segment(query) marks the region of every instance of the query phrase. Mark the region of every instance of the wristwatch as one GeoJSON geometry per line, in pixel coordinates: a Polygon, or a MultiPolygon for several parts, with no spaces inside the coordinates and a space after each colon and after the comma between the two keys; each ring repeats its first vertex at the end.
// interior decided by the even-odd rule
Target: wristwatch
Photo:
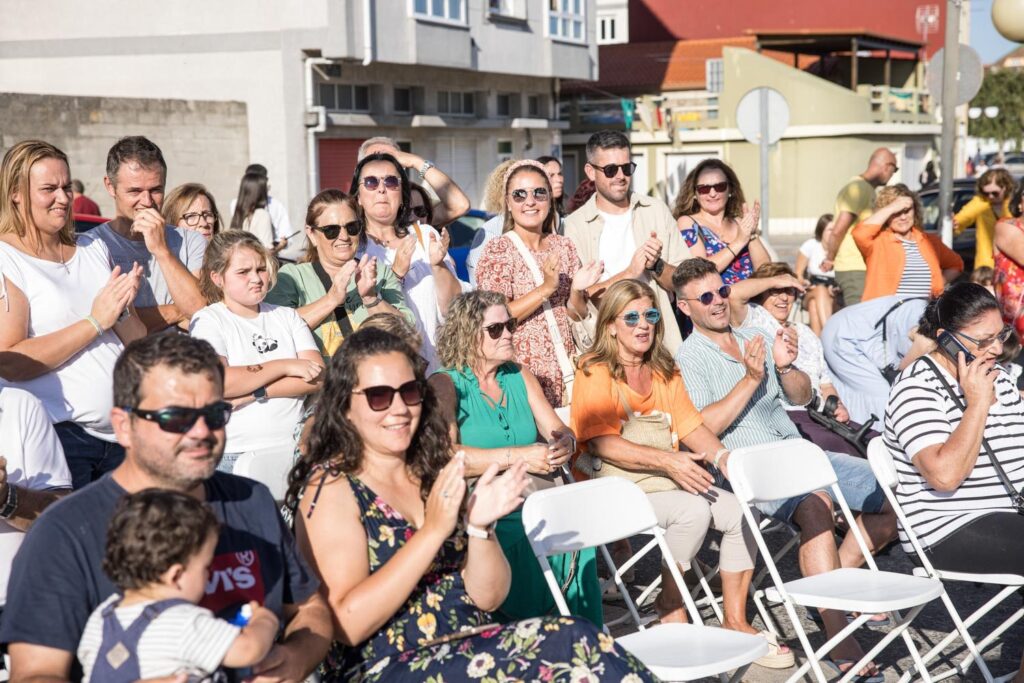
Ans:
{"type": "Polygon", "coordinates": [[[470,523],[467,523],[466,528],[466,532],[468,536],[485,540],[493,539],[495,524],[492,524],[485,528],[479,527],[470,523]]]}
{"type": "Polygon", "coordinates": [[[419,171],[421,178],[425,178],[426,173],[431,169],[435,167],[435,164],[425,159],[419,171]]]}
{"type": "Polygon", "coordinates": [[[252,394],[256,402],[263,403],[268,400],[267,391],[265,386],[256,389],[252,394]]]}
{"type": "Polygon", "coordinates": [[[7,484],[7,494],[4,505],[0,509],[0,519],[10,519],[13,515],[18,505],[18,500],[17,487],[13,484],[9,482],[7,484]]]}
{"type": "Polygon", "coordinates": [[[652,267],[647,269],[651,272],[656,276],[660,276],[665,268],[665,261],[659,257],[656,261],[652,267]]]}
{"type": "Polygon", "coordinates": [[[369,309],[381,303],[382,299],[378,291],[375,295],[375,298],[369,303],[362,302],[365,309],[369,309]]]}

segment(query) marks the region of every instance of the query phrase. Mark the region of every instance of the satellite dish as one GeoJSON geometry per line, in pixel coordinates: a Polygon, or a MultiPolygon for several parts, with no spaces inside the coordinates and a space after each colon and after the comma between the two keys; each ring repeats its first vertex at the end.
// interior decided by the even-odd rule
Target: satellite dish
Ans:
{"type": "MultiPolygon", "coordinates": [[[[956,105],[964,104],[970,101],[979,91],[983,77],[983,69],[982,62],[978,53],[968,45],[959,44],[956,105]]],[[[944,96],[942,85],[944,54],[944,48],[936,52],[928,63],[927,72],[927,85],[934,103],[937,107],[942,101],[944,96]]]]}

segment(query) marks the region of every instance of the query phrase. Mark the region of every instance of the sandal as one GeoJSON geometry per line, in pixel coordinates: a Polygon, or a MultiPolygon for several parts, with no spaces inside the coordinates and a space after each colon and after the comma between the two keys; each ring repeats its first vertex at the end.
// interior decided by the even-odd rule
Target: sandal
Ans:
{"type": "Polygon", "coordinates": [[[795,658],[793,651],[787,646],[779,642],[777,636],[767,631],[762,631],[758,633],[768,641],[769,649],[768,654],[754,661],[753,663],[766,668],[775,669],[786,669],[794,666],[795,658]]]}
{"type": "MultiPolygon", "coordinates": [[[[819,661],[841,677],[847,674],[851,666],[856,663],[854,660],[846,659],[839,659],[825,658],[819,661]],[[841,668],[846,665],[846,668],[841,668]]],[[[880,670],[874,674],[861,674],[851,679],[851,683],[884,683],[885,678],[880,670]]],[[[873,664],[869,664],[868,667],[873,666],[873,664]]]]}

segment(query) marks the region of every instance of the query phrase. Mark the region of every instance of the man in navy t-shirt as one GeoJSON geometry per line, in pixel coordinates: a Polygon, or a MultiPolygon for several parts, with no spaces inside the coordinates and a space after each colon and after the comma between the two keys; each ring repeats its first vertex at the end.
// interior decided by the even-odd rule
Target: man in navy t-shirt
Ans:
{"type": "Polygon", "coordinates": [[[113,424],[119,441],[126,451],[125,460],[116,470],[50,508],[32,527],[14,561],[8,599],[0,627],[0,642],[9,643],[13,680],[37,676],[65,680],[81,676],[75,653],[90,612],[116,590],[101,568],[108,524],[118,500],[127,493],[154,487],[184,491],[208,503],[222,526],[202,605],[223,616],[234,614],[240,606],[254,599],[274,611],[286,626],[278,644],[253,671],[256,681],[303,681],[324,657],[333,635],[329,609],[317,590],[318,582],[299,553],[265,486],[244,478],[215,471],[225,444],[224,426],[231,407],[223,401],[223,369],[209,344],[183,335],[155,335],[130,343],[115,366],[113,424]]]}

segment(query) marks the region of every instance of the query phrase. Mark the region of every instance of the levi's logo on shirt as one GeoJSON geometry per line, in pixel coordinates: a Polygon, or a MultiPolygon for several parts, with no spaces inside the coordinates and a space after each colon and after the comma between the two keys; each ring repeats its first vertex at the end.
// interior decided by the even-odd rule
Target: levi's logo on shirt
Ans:
{"type": "Polygon", "coordinates": [[[254,600],[261,604],[265,604],[265,591],[259,558],[254,550],[224,553],[214,557],[211,563],[204,596],[199,605],[219,615],[227,608],[234,608],[254,600]]]}

